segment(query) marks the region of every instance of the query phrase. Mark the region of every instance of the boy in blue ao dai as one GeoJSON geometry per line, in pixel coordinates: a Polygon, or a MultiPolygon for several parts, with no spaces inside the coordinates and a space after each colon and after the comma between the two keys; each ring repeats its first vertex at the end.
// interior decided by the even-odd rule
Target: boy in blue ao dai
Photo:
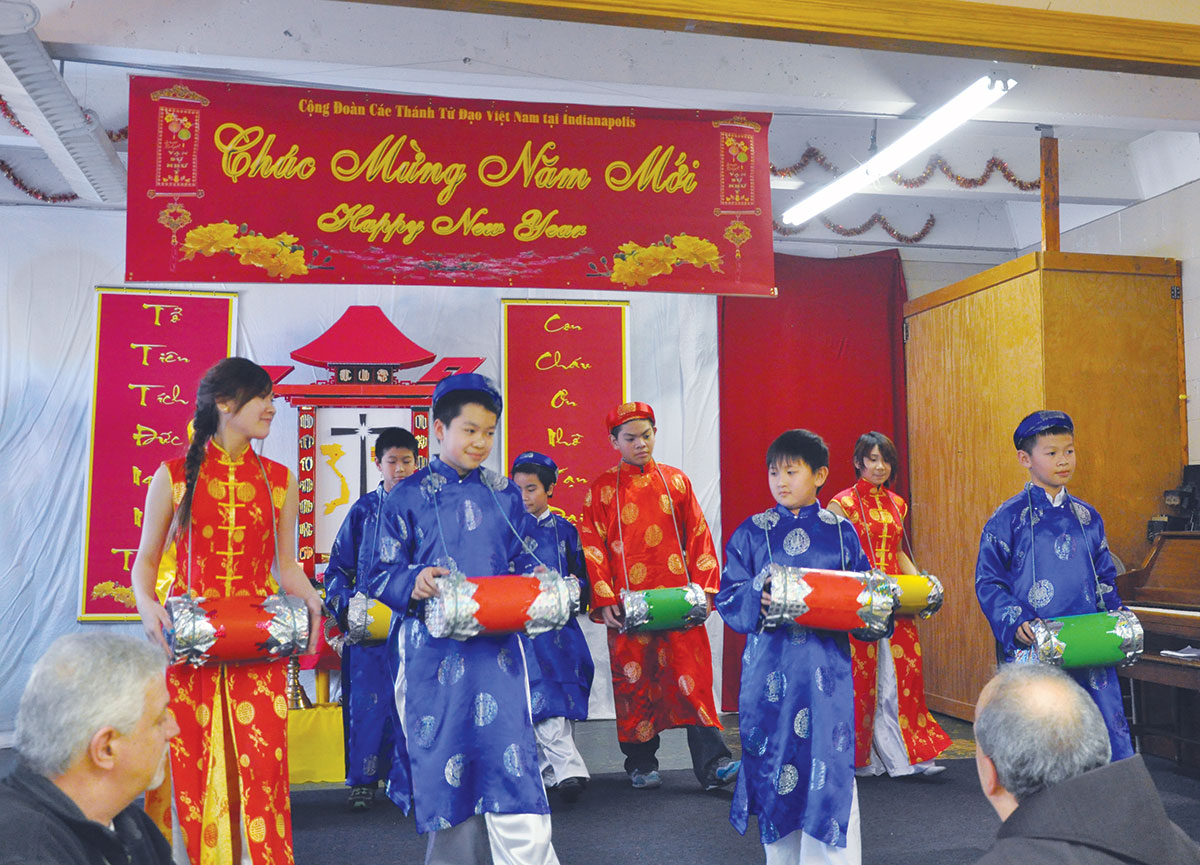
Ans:
{"type": "Polygon", "coordinates": [[[744,521],[729,539],[716,607],[729,628],[747,635],[739,699],[740,729],[743,754],[729,819],[739,833],[745,834],[751,813],[756,817],[768,865],[800,865],[808,862],[861,863],[861,844],[854,767],[854,713],[849,640],[845,633],[813,630],[792,622],[774,629],[763,629],[763,614],[771,598],[766,569],[772,562],[784,566],[863,571],[870,567],[852,523],[820,507],[815,496],[828,475],[828,450],[820,437],[806,430],[789,430],[774,441],[767,453],[769,483],[777,505],[744,521]]]}
{"type": "MultiPolygon", "coordinates": [[[[407,757],[393,698],[393,682],[396,662],[394,642],[387,641],[375,644],[344,645],[342,652],[342,702],[347,786],[351,786],[350,803],[352,810],[365,811],[371,806],[380,776],[386,778],[385,794],[407,814],[412,801],[407,757]]],[[[360,497],[349,510],[334,541],[324,579],[327,604],[345,632],[347,611],[351,597],[364,593],[362,587],[376,562],[378,543],[378,517],[385,498],[399,481],[416,472],[418,444],[412,432],[391,426],[379,432],[374,448],[374,460],[382,478],[377,488],[360,497]]]]}
{"type": "MultiPolygon", "coordinates": [[[[1060,411],[1037,411],[1023,419],[1013,434],[1019,463],[1030,472],[1030,480],[1019,493],[1000,505],[985,525],[980,542],[975,579],[976,596],[997,641],[998,655],[1005,662],[1032,661],[1033,620],[1117,610],[1123,606],[1116,587],[1116,568],[1112,561],[1102,519],[1094,507],[1068,494],[1066,485],[1074,473],[1076,461],[1071,417],[1060,411]]],[[[1089,693],[1103,715],[1109,734],[1113,761],[1133,755],[1133,751],[1115,667],[1066,670],[1089,693]]]]}
{"type": "MultiPolygon", "coordinates": [[[[547,632],[532,638],[524,637],[529,668],[532,713],[542,775],[548,789],[553,789],[567,801],[576,801],[582,792],[590,775],[574,741],[574,721],[587,719],[594,664],[578,619],[572,618],[563,628],[547,632]]],[[[540,561],[568,579],[576,579],[581,588],[581,609],[586,609],[589,584],[581,541],[574,525],[550,509],[549,499],[553,494],[558,472],[557,465],[549,456],[527,450],[513,461],[512,479],[519,489],[527,511],[533,516],[537,524],[532,537],[537,546],[534,553],[540,561]]]]}
{"type": "Polygon", "coordinates": [[[433,430],[442,452],[425,467],[397,485],[384,503],[379,526],[379,564],[372,572],[368,591],[394,610],[392,630],[400,658],[394,694],[408,747],[417,831],[430,834],[426,865],[468,865],[493,860],[511,865],[558,865],[551,839],[549,807],[539,768],[529,702],[525,654],[519,634],[481,635],[463,641],[432,637],[422,620],[424,601],[439,593],[435,578],[455,573],[475,577],[530,571],[538,562],[529,553],[534,525],[515,486],[505,477],[481,466],[490,453],[502,404],[500,394],[486,377],[471,373],[452,376],[439,383],[434,392],[433,430]]]}

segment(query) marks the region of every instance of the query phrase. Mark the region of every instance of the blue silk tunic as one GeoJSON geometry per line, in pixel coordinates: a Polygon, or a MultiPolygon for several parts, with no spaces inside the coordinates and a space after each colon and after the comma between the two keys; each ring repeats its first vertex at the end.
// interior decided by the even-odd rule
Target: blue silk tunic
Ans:
{"type": "Polygon", "coordinates": [[[781,505],[745,520],[732,535],[725,549],[725,565],[715,606],[730,629],[748,635],[743,657],[739,704],[742,759],[729,819],[738,833],[745,834],[750,813],[757,817],[761,842],[768,845],[799,829],[826,844],[844,848],[854,786],[854,714],[849,643],[846,633],[813,630],[793,623],[767,631],[760,624],[766,566],[772,562],[785,566],[864,571],[870,566],[852,524],[815,504],[800,509],[797,515],[781,505]]]}
{"type": "Polygon", "coordinates": [[[525,550],[533,548],[534,519],[525,512],[519,493],[506,477],[481,467],[460,478],[455,469],[437,459],[394,487],[383,506],[379,526],[379,561],[368,582],[368,593],[388,604],[394,611],[392,637],[400,658],[396,694],[402,713],[412,775],[417,832],[450,828],[479,813],[550,813],[539,769],[527,691],[526,661],[518,634],[496,636],[482,635],[463,641],[432,637],[421,619],[423,605],[411,603],[418,572],[429,566],[447,567],[468,576],[491,576],[527,570],[537,563],[525,550]]]}
{"type": "MultiPolygon", "coordinates": [[[[1022,491],[1002,504],[986,523],[981,537],[975,577],[976,595],[1007,663],[1023,659],[1015,635],[1019,626],[1028,620],[1117,610],[1122,606],[1115,583],[1116,573],[1100,515],[1095,508],[1066,493],[1060,506],[1053,506],[1045,490],[1029,482],[1022,491]]],[[[1109,732],[1113,760],[1131,756],[1133,752],[1115,667],[1067,670],[1088,691],[1102,712],[1109,732]]]]}
{"type": "MultiPolygon", "coordinates": [[[[529,669],[533,723],[550,718],[561,717],[576,720],[586,719],[591,686],[594,673],[594,663],[578,620],[574,617],[562,629],[546,632],[533,638],[523,637],[529,669]]],[[[582,548],[577,530],[569,521],[547,510],[539,519],[531,536],[537,545],[534,555],[545,565],[570,579],[573,575],[581,584],[582,599],[586,597],[588,582],[582,548]]]]}
{"type": "MultiPolygon", "coordinates": [[[[385,793],[407,813],[411,804],[411,782],[403,737],[395,708],[393,678],[397,662],[395,644],[388,642],[370,645],[345,645],[342,654],[342,697],[346,761],[346,782],[348,786],[375,785],[381,776],[386,777],[385,793]]],[[[325,573],[326,602],[344,630],[349,599],[359,590],[358,576],[362,575],[364,583],[374,564],[378,543],[377,534],[378,516],[386,495],[382,482],[376,489],[359,498],[351,507],[332,545],[329,563],[325,573]]]]}

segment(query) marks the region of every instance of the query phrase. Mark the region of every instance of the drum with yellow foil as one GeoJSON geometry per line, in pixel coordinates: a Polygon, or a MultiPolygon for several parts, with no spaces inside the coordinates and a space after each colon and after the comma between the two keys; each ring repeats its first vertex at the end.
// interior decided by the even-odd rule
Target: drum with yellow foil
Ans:
{"type": "Polygon", "coordinates": [[[387,640],[392,620],[392,611],[387,605],[376,599],[371,599],[361,592],[357,592],[349,600],[346,613],[347,629],[346,641],[351,644],[375,644],[387,640]]]}
{"type": "Polygon", "coordinates": [[[899,590],[896,615],[915,616],[922,618],[928,618],[942,608],[944,597],[944,589],[940,580],[935,576],[927,574],[894,574],[890,577],[895,581],[899,590]]]}

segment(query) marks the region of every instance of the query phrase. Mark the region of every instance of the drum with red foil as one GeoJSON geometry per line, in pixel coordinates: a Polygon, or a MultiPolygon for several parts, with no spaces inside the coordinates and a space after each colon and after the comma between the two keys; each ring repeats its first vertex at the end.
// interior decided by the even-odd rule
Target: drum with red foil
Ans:
{"type": "Polygon", "coordinates": [[[523,632],[530,637],[564,627],[579,610],[580,588],[577,579],[572,576],[564,578],[554,571],[539,574],[468,577],[457,575],[437,578],[438,594],[425,602],[424,623],[433,637],[465,640],[478,635],[523,632]]]}
{"type": "Polygon", "coordinates": [[[771,628],[792,620],[809,628],[847,632],[861,640],[876,640],[891,634],[899,590],[893,577],[879,572],[855,572],[789,567],[771,563],[762,573],[771,602],[764,618],[764,625],[771,628]]]}
{"type": "Polygon", "coordinates": [[[303,652],[307,647],[309,632],[309,616],[307,608],[300,598],[283,594],[206,598],[185,594],[167,598],[164,605],[172,621],[172,629],[164,633],[176,663],[188,663],[197,666],[213,663],[231,663],[247,661],[273,661],[303,652]]]}

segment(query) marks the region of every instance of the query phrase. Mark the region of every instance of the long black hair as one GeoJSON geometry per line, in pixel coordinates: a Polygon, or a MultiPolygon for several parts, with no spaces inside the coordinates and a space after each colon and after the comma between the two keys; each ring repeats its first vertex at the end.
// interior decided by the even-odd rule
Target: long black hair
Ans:
{"type": "Polygon", "coordinates": [[[270,394],[272,387],[271,377],[261,366],[245,358],[229,356],[208,369],[198,386],[193,421],[193,435],[185,458],[185,491],[174,516],[172,536],[178,537],[190,523],[193,495],[208,443],[218,429],[219,421],[218,401],[233,400],[235,413],[252,399],[270,394]]]}

